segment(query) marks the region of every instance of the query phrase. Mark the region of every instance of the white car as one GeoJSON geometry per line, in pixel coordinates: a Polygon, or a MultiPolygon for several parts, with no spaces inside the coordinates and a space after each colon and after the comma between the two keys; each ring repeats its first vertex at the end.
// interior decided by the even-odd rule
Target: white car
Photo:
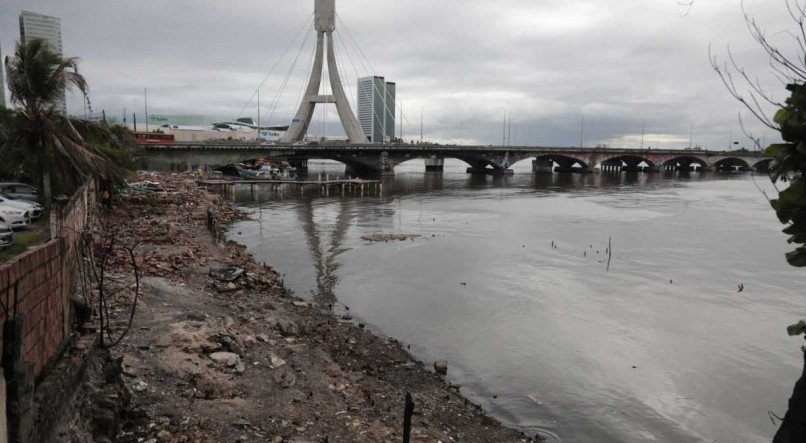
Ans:
{"type": "Polygon", "coordinates": [[[8,247],[14,244],[13,230],[7,225],[3,223],[0,223],[0,248],[8,247]]]}
{"type": "Polygon", "coordinates": [[[30,214],[26,211],[17,207],[4,204],[0,204],[0,223],[4,223],[13,229],[25,228],[30,222],[30,214]]]}
{"type": "Polygon", "coordinates": [[[27,212],[32,220],[37,220],[43,215],[43,208],[40,204],[26,200],[9,198],[7,195],[0,193],[0,205],[15,207],[27,212]]]}
{"type": "Polygon", "coordinates": [[[26,200],[18,199],[12,199],[0,192],[0,205],[15,207],[19,208],[27,212],[31,220],[38,220],[42,215],[42,206],[38,203],[26,200]]]}

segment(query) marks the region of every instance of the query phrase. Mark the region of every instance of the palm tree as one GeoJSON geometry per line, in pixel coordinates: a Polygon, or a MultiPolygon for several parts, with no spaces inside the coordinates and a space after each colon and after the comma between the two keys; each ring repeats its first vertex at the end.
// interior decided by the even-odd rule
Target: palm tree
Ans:
{"type": "Polygon", "coordinates": [[[78,58],[65,58],[53,52],[45,41],[39,38],[17,43],[13,57],[6,57],[5,66],[11,101],[15,107],[16,123],[0,150],[0,159],[7,158],[12,149],[24,147],[26,159],[30,161],[39,178],[40,189],[39,197],[44,207],[49,208],[52,199],[51,174],[55,173],[66,186],[77,187],[93,174],[107,176],[113,172],[111,165],[97,150],[87,144],[70,119],[55,105],[69,88],[74,87],[86,97],[88,92],[87,80],[78,72],[78,58]]]}

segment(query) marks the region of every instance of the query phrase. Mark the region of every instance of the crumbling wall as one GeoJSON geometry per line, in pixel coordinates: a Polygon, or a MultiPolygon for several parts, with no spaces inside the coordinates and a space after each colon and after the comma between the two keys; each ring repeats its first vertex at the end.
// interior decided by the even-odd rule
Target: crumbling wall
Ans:
{"type": "MultiPolygon", "coordinates": [[[[0,323],[4,322],[8,316],[20,316],[24,319],[23,328],[23,360],[32,365],[35,377],[39,377],[50,360],[60,349],[65,337],[64,316],[65,302],[65,293],[62,282],[63,257],[61,253],[63,240],[59,238],[30,249],[10,262],[0,266],[0,301],[2,308],[0,315],[0,323]]],[[[2,349],[2,331],[0,331],[0,352],[2,349]]]]}

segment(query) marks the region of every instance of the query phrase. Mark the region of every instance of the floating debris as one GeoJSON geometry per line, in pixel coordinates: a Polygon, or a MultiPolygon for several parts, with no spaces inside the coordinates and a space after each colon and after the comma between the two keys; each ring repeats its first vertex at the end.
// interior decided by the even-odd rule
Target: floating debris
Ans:
{"type": "Polygon", "coordinates": [[[420,238],[423,237],[419,234],[409,233],[400,233],[396,234],[388,233],[373,233],[375,234],[366,235],[361,237],[363,240],[373,242],[403,241],[410,239],[420,238]]]}

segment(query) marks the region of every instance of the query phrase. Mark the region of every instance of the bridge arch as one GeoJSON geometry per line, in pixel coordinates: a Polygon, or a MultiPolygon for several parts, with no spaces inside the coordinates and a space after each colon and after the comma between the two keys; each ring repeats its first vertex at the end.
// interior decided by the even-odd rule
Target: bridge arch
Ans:
{"type": "Polygon", "coordinates": [[[481,170],[490,167],[494,170],[501,169],[500,165],[482,157],[474,157],[448,154],[446,155],[419,155],[401,156],[399,155],[390,157],[390,163],[393,169],[410,162],[423,160],[426,172],[439,172],[443,171],[444,164],[445,160],[457,160],[470,166],[470,168],[481,170]]]}
{"type": "Polygon", "coordinates": [[[698,165],[700,169],[709,169],[709,164],[705,160],[696,156],[688,155],[684,155],[680,156],[677,156],[663,162],[662,168],[672,170],[690,170],[692,165],[698,165]]]}
{"type": "Polygon", "coordinates": [[[603,159],[600,163],[602,170],[616,170],[620,171],[622,170],[635,171],[643,169],[640,165],[643,163],[649,168],[653,168],[656,166],[654,161],[640,155],[622,155],[603,159]]]}
{"type": "Polygon", "coordinates": [[[313,155],[302,156],[298,158],[294,156],[289,156],[284,159],[293,165],[302,166],[303,169],[307,169],[307,160],[329,160],[344,164],[346,174],[355,176],[372,175],[380,173],[380,163],[363,156],[352,153],[346,152],[344,153],[338,153],[330,154],[320,153],[313,155]]]}
{"type": "Polygon", "coordinates": [[[547,172],[560,171],[569,172],[575,169],[584,170],[588,170],[591,166],[586,161],[572,156],[555,153],[542,155],[532,156],[517,160],[509,165],[511,167],[523,161],[532,161],[534,166],[534,171],[539,172],[547,172]]]}
{"type": "Polygon", "coordinates": [[[720,160],[713,163],[712,167],[717,170],[722,171],[732,171],[737,168],[740,170],[748,170],[750,166],[747,161],[739,158],[733,157],[729,157],[720,160]]]}
{"type": "Polygon", "coordinates": [[[770,169],[771,164],[773,161],[773,159],[763,159],[752,164],[752,166],[755,170],[762,171],[766,171],[770,169]]]}

